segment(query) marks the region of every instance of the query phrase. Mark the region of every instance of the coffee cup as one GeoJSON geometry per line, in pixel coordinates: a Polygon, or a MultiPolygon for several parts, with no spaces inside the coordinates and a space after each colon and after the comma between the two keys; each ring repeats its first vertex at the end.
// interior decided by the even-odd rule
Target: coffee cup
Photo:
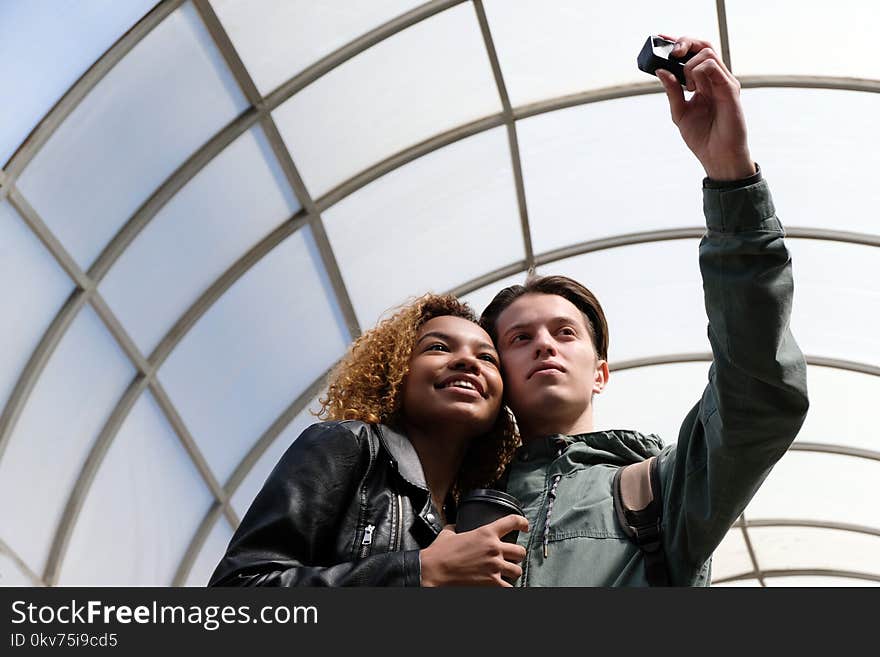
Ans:
{"type": "MultiPolygon", "coordinates": [[[[505,492],[493,489],[475,489],[470,491],[461,498],[457,511],[456,520],[456,533],[472,530],[511,514],[524,515],[523,509],[515,497],[505,492]]],[[[502,537],[503,542],[516,543],[518,536],[518,530],[512,530],[502,537]]]]}

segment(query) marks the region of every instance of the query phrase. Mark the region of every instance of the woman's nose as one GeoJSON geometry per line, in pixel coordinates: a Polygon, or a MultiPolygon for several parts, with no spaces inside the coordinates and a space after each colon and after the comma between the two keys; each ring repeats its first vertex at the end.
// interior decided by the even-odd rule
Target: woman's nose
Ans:
{"type": "Polygon", "coordinates": [[[479,368],[479,363],[477,359],[473,354],[462,353],[460,354],[456,354],[450,365],[452,369],[476,372],[479,368]]]}

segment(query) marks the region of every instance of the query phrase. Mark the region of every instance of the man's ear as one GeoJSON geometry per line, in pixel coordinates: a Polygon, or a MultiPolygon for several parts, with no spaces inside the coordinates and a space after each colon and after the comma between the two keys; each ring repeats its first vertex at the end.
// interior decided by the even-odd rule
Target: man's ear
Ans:
{"type": "Polygon", "coordinates": [[[602,392],[608,383],[610,377],[610,373],[607,361],[605,360],[599,360],[596,366],[592,390],[593,394],[598,394],[602,392]]]}

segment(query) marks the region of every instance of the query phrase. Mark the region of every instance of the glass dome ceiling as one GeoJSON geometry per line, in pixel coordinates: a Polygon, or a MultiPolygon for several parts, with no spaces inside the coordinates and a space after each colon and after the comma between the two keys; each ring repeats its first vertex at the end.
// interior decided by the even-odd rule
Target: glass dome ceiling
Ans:
{"type": "Polygon", "coordinates": [[[773,586],[876,585],[880,580],[880,443],[873,406],[880,397],[880,227],[876,117],[880,115],[880,70],[870,29],[880,23],[880,4],[856,1],[739,0],[607,3],[526,0],[315,2],[300,0],[57,1],[10,0],[0,4],[0,272],[3,276],[0,377],[0,585],[203,585],[264,478],[291,441],[309,424],[327,372],[352,340],[391,307],[427,290],[456,292],[480,310],[499,287],[522,280],[530,267],[583,280],[602,299],[611,327],[612,384],[596,404],[599,427],[629,426],[675,439],[680,420],[704,387],[709,358],[696,249],[702,229],[699,165],[677,136],[659,83],[635,69],[635,54],[651,32],[700,35],[714,42],[742,83],[752,150],[770,184],[794,259],[796,291],[792,328],[808,358],[812,407],[804,429],[715,554],[714,584],[773,586]]]}

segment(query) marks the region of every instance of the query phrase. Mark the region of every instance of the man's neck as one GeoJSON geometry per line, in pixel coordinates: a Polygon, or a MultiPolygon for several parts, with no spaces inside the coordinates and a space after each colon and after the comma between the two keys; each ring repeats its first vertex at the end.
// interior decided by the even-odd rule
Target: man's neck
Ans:
{"type": "Polygon", "coordinates": [[[583,414],[573,419],[564,419],[554,415],[550,415],[543,417],[537,417],[531,422],[525,422],[517,417],[523,442],[551,435],[575,435],[594,431],[592,405],[583,414]]]}

